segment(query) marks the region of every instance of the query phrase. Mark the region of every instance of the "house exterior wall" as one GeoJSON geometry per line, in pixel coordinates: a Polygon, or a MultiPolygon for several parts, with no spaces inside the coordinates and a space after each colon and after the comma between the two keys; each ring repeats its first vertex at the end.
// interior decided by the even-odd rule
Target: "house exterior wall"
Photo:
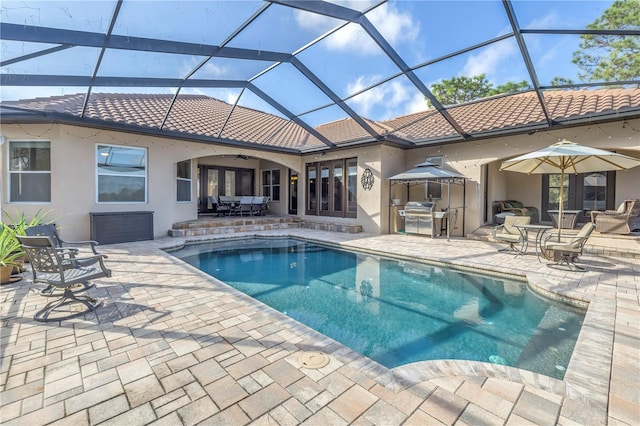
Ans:
{"type": "Polygon", "coordinates": [[[48,218],[54,221],[59,228],[62,238],[70,240],[85,240],[90,238],[90,212],[154,211],[154,233],[156,237],[166,235],[173,223],[197,219],[196,172],[198,161],[251,168],[256,168],[255,192],[260,191],[260,160],[253,159],[247,160],[237,159],[237,155],[261,156],[276,164],[281,164],[285,171],[289,167],[300,170],[300,156],[226,146],[197,143],[151,136],[56,124],[2,125],[3,144],[0,148],[1,156],[2,196],[0,197],[2,210],[12,215],[19,210],[31,218],[38,210],[49,211],[48,218]],[[96,176],[95,153],[97,144],[120,145],[134,147],[147,148],[148,191],[146,203],[124,203],[100,204],[96,202],[96,176]],[[52,183],[50,203],[9,203],[8,182],[8,151],[9,141],[51,141],[51,165],[52,183]],[[192,159],[192,201],[187,203],[176,203],[176,162],[192,159]]]}
{"type": "MultiPolygon", "coordinates": [[[[254,150],[246,148],[189,142],[181,140],[58,124],[11,124],[2,126],[3,143],[0,147],[1,188],[0,207],[11,214],[17,210],[31,217],[39,210],[50,211],[49,217],[60,227],[63,239],[80,240],[90,238],[90,212],[154,211],[154,236],[164,236],[174,223],[197,219],[196,178],[197,163],[256,169],[255,194],[261,194],[261,170],[279,168],[281,175],[281,201],[271,203],[270,214],[284,215],[288,213],[288,169],[299,172],[298,197],[298,215],[306,220],[361,225],[364,231],[373,234],[394,232],[403,225],[397,223],[397,207],[389,205],[392,198],[399,198],[402,206],[407,200],[424,200],[426,196],[424,186],[389,185],[388,177],[408,169],[430,157],[444,155],[447,164],[468,178],[465,187],[451,185],[451,207],[458,210],[458,217],[451,227],[451,236],[465,235],[492,221],[492,203],[497,200],[516,199],[541,209],[541,176],[499,171],[500,161],[542,148],[565,138],[581,144],[610,150],[640,158],[640,119],[636,119],[520,135],[406,150],[388,145],[374,144],[301,156],[254,150]],[[96,204],[96,174],[95,157],[96,143],[148,148],[148,202],[141,204],[96,204]],[[306,188],[305,163],[357,157],[358,171],[357,218],[346,218],[305,215],[306,188]],[[42,140],[51,142],[52,199],[50,203],[8,203],[8,145],[12,140],[27,141],[42,140]],[[176,203],[176,162],[192,159],[192,202],[176,203]],[[359,179],[367,168],[371,170],[375,179],[372,190],[364,190],[359,179]],[[238,155],[250,156],[248,160],[240,159],[238,155]]],[[[616,174],[616,207],[625,198],[640,198],[640,167],[616,174]]],[[[447,193],[445,188],[438,208],[446,207],[447,193]]]]}

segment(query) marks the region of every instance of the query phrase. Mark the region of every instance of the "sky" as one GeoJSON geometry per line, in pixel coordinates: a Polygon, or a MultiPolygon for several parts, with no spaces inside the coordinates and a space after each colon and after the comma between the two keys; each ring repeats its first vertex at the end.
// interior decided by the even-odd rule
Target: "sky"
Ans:
{"type": "MultiPolygon", "coordinates": [[[[280,5],[254,1],[157,1],[125,0],[113,31],[117,35],[154,38],[267,51],[294,53],[300,61],[353,110],[369,119],[384,120],[427,109],[424,96],[372,39],[361,26],[280,5]],[[239,33],[231,37],[246,20],[266,5],[267,9],[239,33]]],[[[370,10],[366,16],[426,87],[447,78],[483,74],[495,86],[511,81],[531,81],[515,38],[511,37],[457,56],[430,63],[449,54],[513,32],[503,5],[499,0],[456,1],[388,1],[379,5],[378,1],[332,1],[340,5],[360,11],[370,10]]],[[[314,126],[347,117],[346,113],[329,98],[291,64],[220,58],[211,58],[191,76],[200,79],[248,80],[290,111],[314,126]]],[[[53,1],[3,0],[0,4],[1,22],[106,33],[116,1],[53,1]]],[[[108,49],[97,72],[98,76],[185,78],[208,58],[199,56],[108,49]]],[[[583,29],[600,15],[612,1],[512,1],[519,27],[526,29],[583,29]]],[[[525,35],[525,42],[541,85],[548,85],[553,77],[560,76],[579,82],[578,69],[571,61],[571,55],[579,47],[580,37],[576,35],[525,35]]],[[[56,53],[0,67],[0,73],[31,74],[92,75],[100,52],[98,48],[74,47],[56,53]]],[[[247,89],[182,89],[181,94],[204,94],[233,103],[241,96],[238,104],[283,116],[280,112],[247,89]]],[[[86,92],[87,87],[19,87],[5,86],[0,89],[0,99],[7,100],[86,92]]],[[[3,61],[56,46],[55,45],[2,40],[0,53],[3,61]]],[[[175,93],[176,88],[96,88],[95,92],[175,93]]]]}

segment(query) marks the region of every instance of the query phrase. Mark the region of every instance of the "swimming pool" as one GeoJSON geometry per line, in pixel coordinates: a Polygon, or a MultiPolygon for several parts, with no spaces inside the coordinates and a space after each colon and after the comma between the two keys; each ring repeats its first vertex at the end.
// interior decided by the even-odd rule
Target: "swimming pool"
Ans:
{"type": "Polygon", "coordinates": [[[460,359],[498,363],[525,369],[557,378],[562,378],[571,356],[584,316],[584,312],[540,297],[527,290],[525,283],[366,254],[349,252],[314,243],[292,239],[262,239],[254,238],[188,246],[171,254],[270,306],[389,368],[421,360],[460,359]]]}

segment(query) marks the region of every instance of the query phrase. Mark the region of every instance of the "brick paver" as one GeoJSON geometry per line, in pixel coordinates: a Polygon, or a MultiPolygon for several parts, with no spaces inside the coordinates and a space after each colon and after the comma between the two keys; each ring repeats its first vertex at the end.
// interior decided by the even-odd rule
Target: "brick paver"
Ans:
{"type": "Polygon", "coordinates": [[[323,425],[356,424],[414,425],[435,424],[635,424],[640,414],[639,378],[640,314],[640,255],[614,258],[595,253],[582,256],[588,272],[554,271],[531,256],[514,257],[497,253],[495,244],[461,239],[450,240],[398,235],[371,236],[293,229],[263,233],[306,236],[356,249],[361,248],[490,272],[499,276],[516,276],[548,295],[559,294],[579,300],[591,300],[580,338],[563,381],[526,371],[466,361],[441,360],[405,365],[390,371],[187,266],[159,249],[180,243],[181,239],[167,239],[102,247],[114,272],[113,278],[99,280],[89,293],[105,299],[106,304],[94,313],[57,323],[36,323],[31,316],[48,301],[32,290],[28,271],[22,281],[0,287],[2,331],[0,338],[0,421],[3,425],[86,424],[128,425],[233,424],[323,425]],[[322,350],[330,355],[330,364],[318,370],[302,368],[296,359],[303,350],[322,350]]]}

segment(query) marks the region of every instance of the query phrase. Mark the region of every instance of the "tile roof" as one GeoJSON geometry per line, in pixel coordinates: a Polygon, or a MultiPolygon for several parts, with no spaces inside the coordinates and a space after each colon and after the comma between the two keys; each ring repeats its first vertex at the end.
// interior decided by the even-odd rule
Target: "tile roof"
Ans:
{"type": "MultiPolygon", "coordinates": [[[[302,151],[325,147],[324,143],[298,124],[285,118],[240,106],[236,106],[202,95],[182,95],[178,96],[163,126],[165,115],[173,99],[172,94],[118,94],[92,93],[87,103],[85,118],[136,128],[162,130],[177,135],[182,134],[214,141],[234,141],[266,148],[283,148],[302,151]]],[[[448,108],[449,115],[471,136],[491,132],[518,131],[527,126],[546,126],[546,118],[534,91],[505,96],[498,96],[448,108]]],[[[544,97],[549,116],[554,122],[565,123],[584,118],[593,119],[615,116],[623,112],[640,115],[640,89],[600,89],[602,90],[546,91],[544,97]]],[[[364,120],[382,138],[392,136],[412,142],[443,141],[461,138],[443,116],[435,110],[428,110],[380,122],[364,120]]],[[[17,101],[2,101],[2,114],[7,115],[6,107],[17,107],[25,110],[60,114],[80,118],[85,94],[68,95],[17,101]]],[[[350,117],[318,126],[314,130],[338,146],[354,142],[371,142],[377,139],[350,117]]]]}

